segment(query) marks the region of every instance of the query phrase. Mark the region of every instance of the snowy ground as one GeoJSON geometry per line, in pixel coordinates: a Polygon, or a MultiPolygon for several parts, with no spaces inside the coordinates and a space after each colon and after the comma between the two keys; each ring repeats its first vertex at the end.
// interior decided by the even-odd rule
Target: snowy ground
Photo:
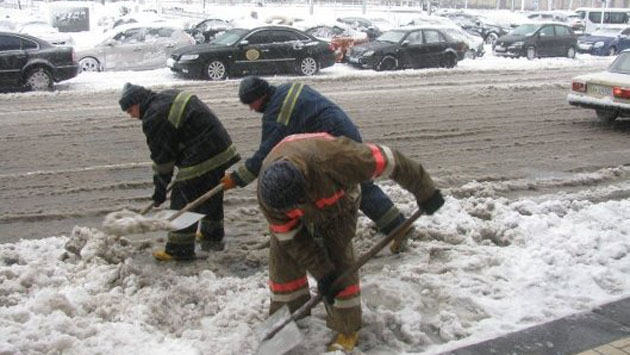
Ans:
{"type": "MultiPolygon", "coordinates": [[[[491,57],[463,61],[453,70],[436,69],[383,74],[336,65],[309,82],[323,88],[355,116],[367,139],[378,139],[426,162],[447,196],[445,207],[434,216],[420,218],[415,224],[418,235],[408,252],[398,257],[383,253],[361,270],[364,326],[356,354],[432,354],[592,308],[600,304],[630,296],[630,162],[627,158],[627,123],[607,128],[592,122],[583,110],[570,111],[561,97],[568,87],[566,76],[581,69],[604,68],[611,59],[580,56],[576,59],[511,60],[491,57]],[[371,89],[342,91],[348,82],[363,80],[371,89]],[[529,151],[529,161],[512,169],[521,151],[529,151]],[[417,99],[407,108],[397,101],[411,97],[417,99]],[[386,93],[379,98],[367,95],[369,90],[386,93]],[[408,112],[415,109],[422,112],[422,121],[408,112]],[[505,111],[493,111],[492,105],[505,105],[505,111]],[[387,111],[389,101],[400,110],[387,111]]],[[[154,241],[135,236],[117,237],[105,235],[95,226],[78,225],[62,234],[40,232],[38,238],[0,244],[0,354],[98,353],[169,354],[251,354],[258,346],[252,330],[267,316],[266,249],[261,248],[263,228],[247,226],[264,224],[249,189],[227,197],[228,251],[197,262],[163,265],[150,260],[154,241]]],[[[29,233],[29,225],[38,224],[38,232],[62,218],[71,219],[93,206],[106,209],[129,200],[146,204],[136,196],[150,194],[150,186],[136,181],[149,178],[142,136],[116,107],[117,91],[128,81],[156,88],[177,86],[195,90],[218,111],[239,145],[249,152],[257,143],[257,125],[233,96],[237,82],[215,83],[183,81],[165,69],[146,72],[88,73],[58,85],[58,93],[0,94],[0,116],[2,155],[0,226],[29,233]],[[98,199],[76,199],[83,191],[96,191],[98,199]]],[[[299,324],[307,338],[294,354],[321,354],[331,334],[326,328],[322,306],[299,324]]],[[[363,253],[377,238],[368,219],[361,218],[354,246],[363,253]]],[[[416,205],[403,190],[386,183],[385,190],[408,216],[416,205]]],[[[296,79],[281,76],[273,82],[296,79]]]]}

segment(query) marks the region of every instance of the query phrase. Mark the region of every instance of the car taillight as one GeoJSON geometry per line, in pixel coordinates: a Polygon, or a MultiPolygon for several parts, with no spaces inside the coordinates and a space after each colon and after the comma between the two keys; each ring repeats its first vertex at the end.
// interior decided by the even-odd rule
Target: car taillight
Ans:
{"type": "Polygon", "coordinates": [[[575,81],[573,82],[572,83],[572,89],[573,91],[582,92],[586,92],[586,83],[575,81]]]}
{"type": "Polygon", "coordinates": [[[630,99],[630,88],[614,87],[613,88],[613,94],[615,98],[628,99],[630,99]]]}

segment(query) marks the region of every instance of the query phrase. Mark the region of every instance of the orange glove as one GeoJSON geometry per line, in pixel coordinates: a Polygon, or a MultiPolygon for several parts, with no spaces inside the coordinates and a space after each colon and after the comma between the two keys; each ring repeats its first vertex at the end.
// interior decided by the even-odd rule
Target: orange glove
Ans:
{"type": "Polygon", "coordinates": [[[237,185],[233,178],[232,178],[230,173],[226,173],[222,179],[220,180],[223,185],[224,192],[225,191],[236,187],[237,185]]]}

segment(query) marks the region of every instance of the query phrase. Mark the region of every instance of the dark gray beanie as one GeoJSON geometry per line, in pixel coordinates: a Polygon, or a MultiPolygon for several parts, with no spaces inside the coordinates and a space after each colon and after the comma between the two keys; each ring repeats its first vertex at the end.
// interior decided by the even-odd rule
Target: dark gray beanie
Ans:
{"type": "Polygon", "coordinates": [[[305,196],[305,180],[302,172],[289,161],[284,160],[275,162],[268,167],[259,178],[259,193],[264,203],[270,207],[278,209],[283,209],[294,206],[302,202],[305,196]]]}
{"type": "Polygon", "coordinates": [[[239,97],[242,103],[248,104],[260,98],[266,94],[270,93],[270,84],[265,80],[261,78],[254,76],[248,76],[243,78],[240,84],[239,89],[239,97]]]}
{"type": "Polygon", "coordinates": [[[122,110],[126,111],[133,105],[142,103],[150,94],[150,90],[147,89],[141,86],[130,84],[132,83],[126,83],[123,88],[123,89],[119,103],[122,110]]]}

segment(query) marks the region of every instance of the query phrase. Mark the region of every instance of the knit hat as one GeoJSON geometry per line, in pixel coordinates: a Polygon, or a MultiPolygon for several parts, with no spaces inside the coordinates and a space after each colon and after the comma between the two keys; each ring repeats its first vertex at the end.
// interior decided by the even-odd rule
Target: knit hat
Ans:
{"type": "Polygon", "coordinates": [[[242,103],[248,104],[262,97],[266,94],[270,92],[270,84],[265,80],[261,78],[254,76],[246,76],[241,82],[239,88],[239,97],[242,103]]]}
{"type": "Polygon", "coordinates": [[[278,209],[284,209],[299,204],[305,198],[305,180],[302,172],[289,161],[284,160],[275,162],[268,167],[259,178],[258,188],[260,196],[264,203],[270,207],[278,209]]]}
{"type": "Polygon", "coordinates": [[[139,104],[145,100],[150,94],[150,90],[147,89],[141,86],[130,84],[132,83],[126,83],[123,88],[122,94],[119,103],[122,111],[127,111],[132,105],[139,104]]]}

